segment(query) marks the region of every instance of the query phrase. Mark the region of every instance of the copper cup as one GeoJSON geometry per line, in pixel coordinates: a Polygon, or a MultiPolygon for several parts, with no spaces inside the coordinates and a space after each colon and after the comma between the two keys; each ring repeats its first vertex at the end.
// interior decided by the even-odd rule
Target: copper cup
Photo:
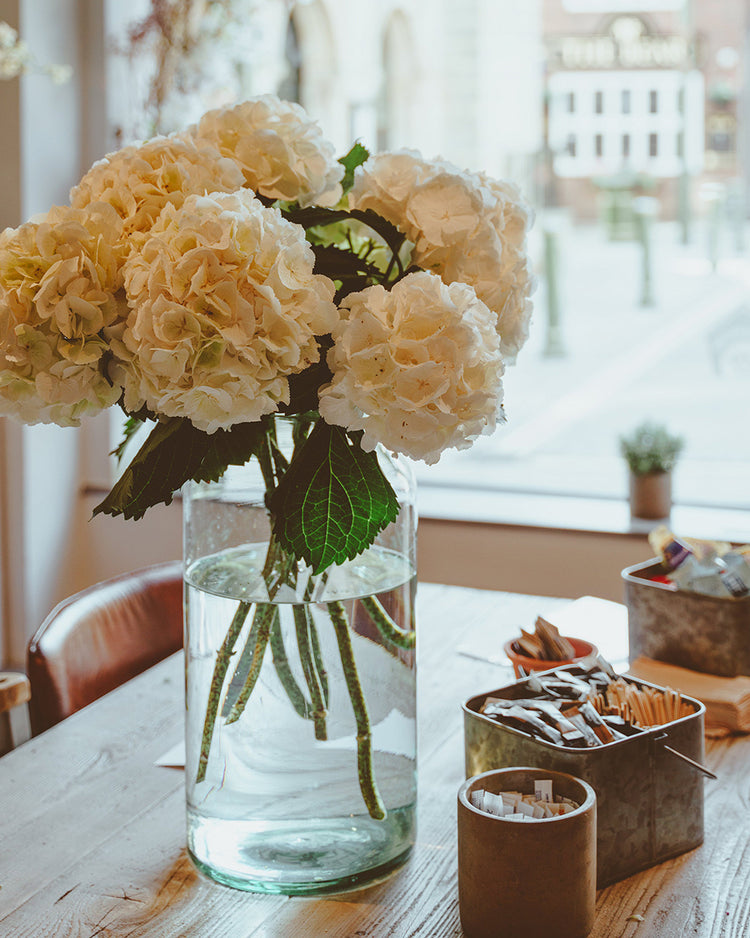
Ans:
{"type": "Polygon", "coordinates": [[[491,770],[468,779],[458,792],[458,880],[461,923],[466,938],[584,938],[593,926],[596,895],[596,796],[592,787],[585,782],[565,773],[526,767],[491,770]],[[554,794],[572,799],[579,807],[566,815],[533,821],[511,821],[480,811],[470,803],[471,791],[481,789],[497,794],[502,791],[533,792],[535,779],[552,779],[554,794]]]}

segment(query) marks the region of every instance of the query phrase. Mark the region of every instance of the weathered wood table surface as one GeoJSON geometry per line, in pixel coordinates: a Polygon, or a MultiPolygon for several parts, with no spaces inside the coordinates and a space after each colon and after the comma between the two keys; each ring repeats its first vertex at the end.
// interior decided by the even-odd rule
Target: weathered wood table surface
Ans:
{"type": "MultiPolygon", "coordinates": [[[[181,738],[183,727],[183,680],[181,656],[174,656],[58,726],[0,759],[0,937],[5,938],[282,938],[388,938],[461,936],[457,896],[455,800],[463,775],[462,702],[472,694],[504,685],[510,679],[510,670],[457,653],[466,644],[500,652],[504,641],[531,624],[553,601],[527,596],[422,584],[419,588],[419,830],[412,859],[386,882],[355,892],[319,899],[256,895],[235,891],[204,880],[194,869],[185,851],[183,772],[154,763],[181,738]]],[[[708,744],[707,761],[720,780],[706,782],[706,839],[702,847],[600,891],[593,938],[605,936],[739,938],[750,933],[750,737],[708,744]]],[[[606,654],[607,637],[598,644],[606,654]]]]}

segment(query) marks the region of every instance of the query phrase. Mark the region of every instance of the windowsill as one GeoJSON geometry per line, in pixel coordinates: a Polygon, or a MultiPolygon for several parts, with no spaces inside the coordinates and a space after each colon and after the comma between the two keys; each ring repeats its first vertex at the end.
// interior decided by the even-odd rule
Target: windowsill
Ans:
{"type": "MultiPolygon", "coordinates": [[[[660,522],[655,520],[631,519],[627,502],[621,499],[582,497],[554,494],[477,490],[462,487],[440,486],[421,483],[417,486],[419,519],[474,524],[486,524],[596,534],[627,535],[643,538],[660,522]]],[[[668,524],[675,532],[684,536],[731,541],[735,543],[750,543],[750,510],[715,507],[678,505],[673,508],[668,524]]],[[[108,493],[105,487],[96,484],[85,487],[82,493],[86,498],[100,500],[108,493]]],[[[175,493],[174,503],[181,504],[181,493],[175,493]]]]}
{"type": "MultiPolygon", "coordinates": [[[[575,531],[579,533],[600,533],[643,537],[661,522],[630,518],[628,503],[623,499],[577,497],[562,495],[469,490],[465,488],[420,484],[418,488],[418,512],[421,519],[575,531]]],[[[684,536],[725,540],[737,543],[750,543],[750,511],[726,508],[679,505],[674,507],[668,523],[675,532],[684,536]]]]}

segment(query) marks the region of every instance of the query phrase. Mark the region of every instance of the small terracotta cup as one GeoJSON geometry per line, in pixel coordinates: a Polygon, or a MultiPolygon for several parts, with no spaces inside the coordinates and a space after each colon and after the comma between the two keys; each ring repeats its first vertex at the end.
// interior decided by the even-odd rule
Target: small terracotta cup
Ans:
{"type": "Polygon", "coordinates": [[[585,938],[593,927],[596,895],[596,796],[592,787],[585,782],[565,773],[526,767],[488,771],[468,779],[458,791],[458,881],[460,916],[465,938],[585,938]],[[480,811],[470,803],[471,791],[481,789],[495,793],[513,790],[533,792],[535,778],[552,779],[554,794],[567,797],[579,804],[579,808],[563,816],[535,821],[511,821],[480,811]]]}
{"type": "Polygon", "coordinates": [[[598,647],[587,641],[571,637],[566,637],[573,647],[575,653],[573,658],[569,659],[554,661],[532,658],[522,654],[514,649],[515,640],[507,642],[504,646],[505,653],[512,662],[516,678],[522,677],[521,668],[527,674],[533,671],[544,671],[576,663],[589,656],[598,654],[598,647]]]}

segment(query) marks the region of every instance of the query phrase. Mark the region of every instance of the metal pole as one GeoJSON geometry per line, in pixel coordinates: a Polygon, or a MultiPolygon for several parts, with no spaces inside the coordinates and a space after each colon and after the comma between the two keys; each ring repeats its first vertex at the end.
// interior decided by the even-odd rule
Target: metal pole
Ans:
{"type": "Polygon", "coordinates": [[[546,278],[547,322],[546,342],[543,353],[545,357],[563,357],[566,353],[562,337],[558,274],[559,232],[555,227],[545,227],[544,234],[544,258],[546,278]]]}
{"type": "Polygon", "coordinates": [[[707,216],[707,250],[712,272],[715,273],[718,267],[719,251],[719,244],[722,212],[724,201],[717,186],[716,190],[712,192],[709,201],[707,216]]]}
{"type": "Polygon", "coordinates": [[[681,133],[681,170],[678,182],[678,216],[680,236],[680,243],[687,245],[690,241],[691,215],[690,194],[690,175],[688,161],[688,116],[687,97],[688,79],[689,73],[694,64],[692,0],[683,0],[683,8],[682,12],[683,28],[686,41],[686,52],[682,68],[680,93],[681,133]]]}
{"type": "Polygon", "coordinates": [[[645,306],[656,306],[653,291],[653,224],[660,203],[654,197],[642,196],[634,199],[633,208],[637,223],[638,239],[641,246],[641,290],[640,305],[645,306]]]}

